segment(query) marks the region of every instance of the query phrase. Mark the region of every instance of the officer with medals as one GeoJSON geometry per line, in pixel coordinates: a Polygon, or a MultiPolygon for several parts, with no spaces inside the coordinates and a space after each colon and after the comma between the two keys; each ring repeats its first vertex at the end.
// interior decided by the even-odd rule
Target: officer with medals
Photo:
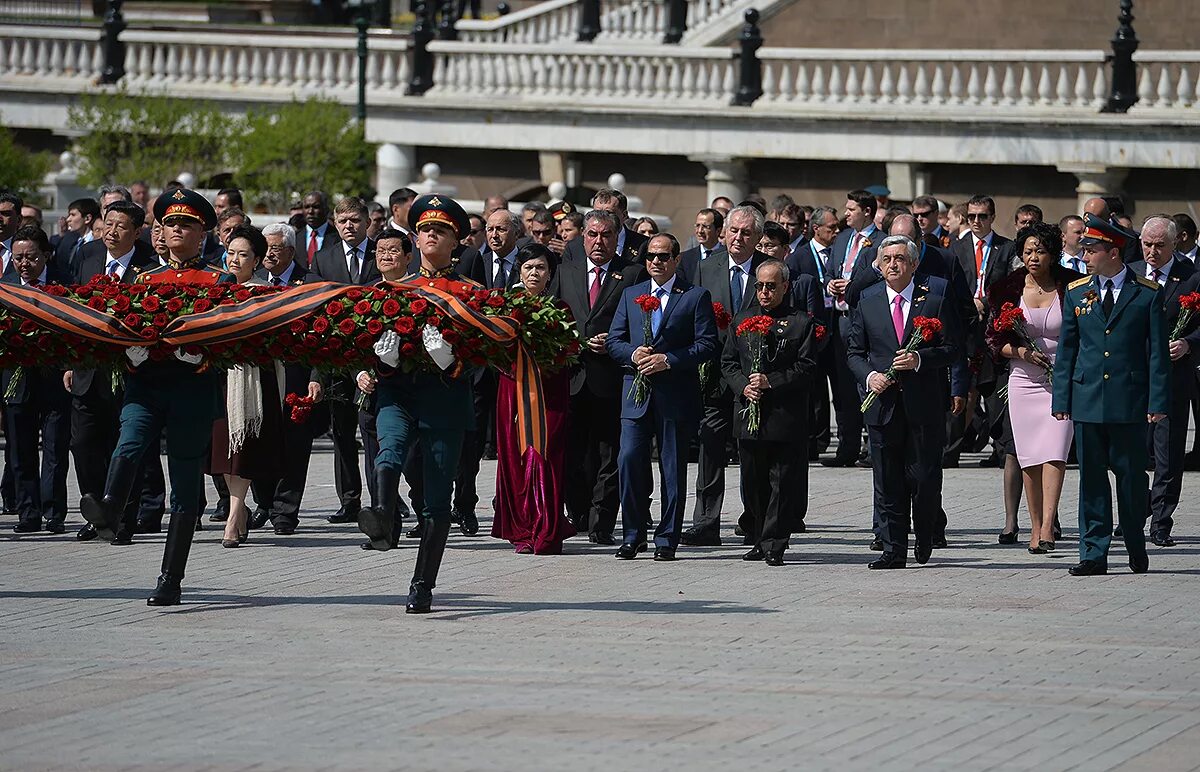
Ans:
{"type": "MultiPolygon", "coordinates": [[[[125,378],[125,395],[120,417],[119,438],[111,460],[102,499],[86,493],[81,500],[81,513],[106,540],[115,532],[137,476],[138,463],[150,443],[156,443],[166,428],[169,478],[177,509],[171,513],[162,566],[156,589],[146,602],[153,607],[180,604],[181,583],[199,512],[202,490],[202,469],[209,450],[212,424],[221,409],[219,376],[197,355],[178,350],[171,359],[150,362],[147,348],[134,346],[125,351],[130,363],[125,378]]],[[[233,275],[205,265],[201,249],[207,232],[216,226],[216,213],[206,198],[192,190],[180,189],[158,197],[154,207],[155,222],[162,223],[169,252],[167,265],[141,272],[136,283],[210,285],[235,282],[233,275]]]]}
{"type": "MultiPolygon", "coordinates": [[[[399,364],[400,339],[394,331],[386,330],[373,347],[380,361],[377,379],[359,378],[360,389],[378,394],[376,425],[379,447],[375,462],[377,488],[374,507],[363,508],[358,515],[359,528],[380,549],[386,549],[393,533],[393,512],[397,503],[400,475],[413,442],[418,442],[423,460],[424,504],[424,525],[405,613],[428,613],[431,609],[432,595],[451,525],[451,496],[465,433],[472,428],[474,412],[470,378],[464,376],[465,368],[436,329],[428,325],[422,332],[422,341],[437,370],[419,369],[406,373],[399,364]]],[[[419,270],[404,277],[401,281],[448,291],[480,288],[456,271],[452,252],[469,229],[468,215],[457,202],[443,195],[424,195],[414,201],[408,215],[420,261],[419,270]]]]}
{"type": "Polygon", "coordinates": [[[1116,476],[1119,522],[1133,573],[1148,571],[1145,530],[1149,504],[1147,466],[1146,422],[1157,423],[1167,414],[1170,404],[1170,362],[1166,324],[1158,283],[1127,268],[1121,256],[1128,240],[1135,236],[1089,214],[1081,243],[1092,275],[1069,284],[1065,292],[1063,319],[1054,369],[1052,413],[1059,420],[1073,419],[1080,474],[1079,514],[1080,562],[1069,570],[1074,576],[1106,575],[1108,552],[1112,535],[1112,501],[1107,474],[1110,468],[1116,476]]]}

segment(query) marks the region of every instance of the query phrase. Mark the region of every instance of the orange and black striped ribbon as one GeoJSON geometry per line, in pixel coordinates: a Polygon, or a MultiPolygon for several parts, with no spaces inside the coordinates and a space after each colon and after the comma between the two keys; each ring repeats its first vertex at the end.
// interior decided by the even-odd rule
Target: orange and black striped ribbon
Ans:
{"type": "Polygon", "coordinates": [[[18,317],[30,320],[45,328],[57,330],[98,342],[124,346],[134,346],[149,345],[154,343],[143,338],[113,316],[69,299],[48,294],[42,289],[16,285],[0,284],[0,305],[18,317]]]}

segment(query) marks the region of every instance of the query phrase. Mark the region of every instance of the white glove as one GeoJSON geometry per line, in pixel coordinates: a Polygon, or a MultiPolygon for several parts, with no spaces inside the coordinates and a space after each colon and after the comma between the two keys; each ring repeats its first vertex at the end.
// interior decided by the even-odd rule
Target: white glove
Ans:
{"type": "Polygon", "coordinates": [[[130,347],[125,349],[125,354],[134,367],[138,367],[149,358],[148,350],[144,347],[130,347]]]}
{"type": "Polygon", "coordinates": [[[198,365],[202,360],[202,354],[186,354],[182,348],[177,348],[174,354],[175,358],[183,362],[193,365],[198,365]]]}
{"type": "Polygon", "coordinates": [[[398,366],[399,356],[400,340],[398,334],[391,330],[386,330],[374,344],[373,348],[375,353],[383,364],[393,367],[398,366]]]}
{"type": "Polygon", "coordinates": [[[427,325],[423,328],[422,337],[423,344],[430,356],[440,369],[445,370],[452,366],[454,362],[454,356],[452,348],[445,340],[441,333],[433,325],[427,325]]]}

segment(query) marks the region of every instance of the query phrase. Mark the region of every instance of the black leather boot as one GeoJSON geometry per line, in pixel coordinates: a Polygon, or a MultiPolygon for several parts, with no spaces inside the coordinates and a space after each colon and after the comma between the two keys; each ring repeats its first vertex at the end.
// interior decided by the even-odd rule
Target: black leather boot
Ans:
{"type": "Polygon", "coordinates": [[[431,612],[432,590],[436,585],[436,581],[451,526],[449,519],[441,519],[433,521],[426,521],[422,536],[405,613],[427,613],[431,612]]]}
{"type": "Polygon", "coordinates": [[[147,604],[153,606],[175,605],[180,603],[182,581],[195,530],[195,522],[199,519],[196,513],[173,512],[170,517],[161,573],[155,592],[147,599],[147,604]]]}
{"type": "Polygon", "coordinates": [[[399,493],[398,489],[401,470],[390,466],[376,466],[375,471],[375,506],[363,507],[358,511],[357,518],[359,529],[369,538],[372,550],[386,551],[396,546],[399,534],[395,526],[395,515],[399,493]]]}
{"type": "Polygon", "coordinates": [[[112,542],[121,526],[124,510],[135,481],[138,476],[138,460],[116,455],[110,461],[103,498],[98,499],[91,493],[85,494],[81,499],[80,505],[81,513],[88,522],[94,526],[99,537],[112,542]]]}

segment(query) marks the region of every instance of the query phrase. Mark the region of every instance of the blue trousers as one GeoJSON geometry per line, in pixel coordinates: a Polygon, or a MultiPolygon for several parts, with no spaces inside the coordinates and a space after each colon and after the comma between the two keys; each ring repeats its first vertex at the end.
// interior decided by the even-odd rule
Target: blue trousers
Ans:
{"type": "Polygon", "coordinates": [[[633,544],[645,538],[645,524],[649,518],[648,503],[653,490],[653,478],[651,470],[651,454],[652,440],[656,440],[659,448],[659,470],[662,483],[660,520],[655,532],[654,540],[656,547],[677,547],[682,531],[684,506],[687,493],[687,456],[690,439],[696,434],[696,422],[681,422],[660,417],[652,407],[640,418],[622,418],[620,444],[618,456],[618,474],[625,544],[633,544]]]}
{"type": "Polygon", "coordinates": [[[381,382],[377,387],[377,408],[375,424],[379,449],[374,461],[375,469],[390,468],[399,472],[403,470],[413,443],[418,442],[423,462],[422,467],[424,502],[422,514],[426,519],[450,521],[451,515],[452,491],[459,464],[466,428],[466,423],[448,426],[441,422],[425,420],[421,413],[426,409],[448,410],[446,403],[429,404],[426,400],[411,400],[411,394],[401,385],[393,386],[381,382]]]}

